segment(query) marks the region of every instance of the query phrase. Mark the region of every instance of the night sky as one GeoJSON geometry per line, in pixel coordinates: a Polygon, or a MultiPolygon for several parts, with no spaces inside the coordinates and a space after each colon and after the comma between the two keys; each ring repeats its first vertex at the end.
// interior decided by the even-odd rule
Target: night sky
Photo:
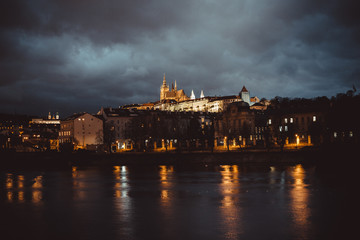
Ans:
{"type": "Polygon", "coordinates": [[[353,85],[360,89],[360,10],[358,1],[340,0],[211,0],[151,1],[147,0],[109,1],[81,0],[4,0],[0,4],[0,112],[45,115],[49,112],[59,112],[62,117],[81,111],[95,113],[103,106],[117,107],[124,104],[139,103],[159,100],[159,90],[164,72],[169,83],[177,79],[178,88],[184,89],[189,96],[193,88],[197,98],[203,88],[205,96],[221,96],[238,94],[244,84],[253,96],[270,99],[275,96],[290,97],[302,97],[331,96],[352,89],[353,85]]]}

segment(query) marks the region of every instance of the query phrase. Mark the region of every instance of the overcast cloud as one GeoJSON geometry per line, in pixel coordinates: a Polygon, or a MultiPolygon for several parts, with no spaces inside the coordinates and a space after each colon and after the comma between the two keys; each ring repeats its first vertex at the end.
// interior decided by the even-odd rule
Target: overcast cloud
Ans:
{"type": "Polygon", "coordinates": [[[192,88],[198,97],[202,88],[206,96],[235,95],[245,85],[252,96],[271,98],[275,96],[300,97],[332,96],[350,89],[354,85],[360,89],[360,10],[358,1],[346,0],[311,1],[307,0],[194,0],[168,1],[131,0],[125,1],[65,0],[4,0],[0,4],[0,112],[46,115],[49,111],[54,112],[58,111],[62,116],[81,111],[96,112],[103,106],[117,106],[125,104],[158,101],[163,72],[169,84],[176,79],[179,88],[183,88],[189,96],[192,88]]]}

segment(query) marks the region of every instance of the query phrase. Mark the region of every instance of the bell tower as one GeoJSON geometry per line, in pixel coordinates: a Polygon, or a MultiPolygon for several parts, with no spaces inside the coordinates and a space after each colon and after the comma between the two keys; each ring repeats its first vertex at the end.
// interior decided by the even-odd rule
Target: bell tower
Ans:
{"type": "Polygon", "coordinates": [[[166,83],[166,79],[165,74],[164,72],[163,79],[163,83],[160,88],[160,101],[164,99],[165,99],[166,92],[169,92],[169,87],[166,83]]]}

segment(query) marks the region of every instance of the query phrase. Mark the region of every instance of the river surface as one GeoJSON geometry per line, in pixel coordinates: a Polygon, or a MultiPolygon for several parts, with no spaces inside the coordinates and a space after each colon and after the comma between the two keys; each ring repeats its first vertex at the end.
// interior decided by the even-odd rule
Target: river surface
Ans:
{"type": "Polygon", "coordinates": [[[193,166],[173,165],[87,167],[70,167],[66,170],[20,171],[0,171],[0,187],[1,239],[189,239],[336,239],[345,230],[340,226],[343,220],[341,192],[338,186],[331,184],[319,174],[314,166],[293,165],[283,166],[200,165],[193,166]]]}

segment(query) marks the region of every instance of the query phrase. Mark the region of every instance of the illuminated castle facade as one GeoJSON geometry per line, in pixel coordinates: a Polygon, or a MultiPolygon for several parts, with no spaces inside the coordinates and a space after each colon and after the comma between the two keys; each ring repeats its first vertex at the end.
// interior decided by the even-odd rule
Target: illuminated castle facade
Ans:
{"type": "Polygon", "coordinates": [[[222,112],[226,108],[228,104],[235,102],[246,102],[250,107],[254,104],[259,102],[259,98],[255,97],[250,97],[250,93],[244,86],[238,95],[225,96],[221,97],[205,97],[203,90],[201,90],[200,98],[196,98],[193,89],[189,98],[186,94],[183,89],[178,90],[176,81],[171,87],[167,85],[165,75],[164,73],[163,79],[163,83],[160,88],[160,101],[154,104],[153,108],[165,111],[193,111],[197,112],[201,111],[208,112],[222,112]]]}
{"type": "Polygon", "coordinates": [[[160,88],[160,101],[165,100],[173,100],[177,102],[179,102],[189,100],[183,89],[177,90],[177,84],[175,79],[175,84],[172,84],[171,88],[170,90],[170,86],[167,85],[165,75],[164,73],[163,79],[163,83],[160,88]]]}

